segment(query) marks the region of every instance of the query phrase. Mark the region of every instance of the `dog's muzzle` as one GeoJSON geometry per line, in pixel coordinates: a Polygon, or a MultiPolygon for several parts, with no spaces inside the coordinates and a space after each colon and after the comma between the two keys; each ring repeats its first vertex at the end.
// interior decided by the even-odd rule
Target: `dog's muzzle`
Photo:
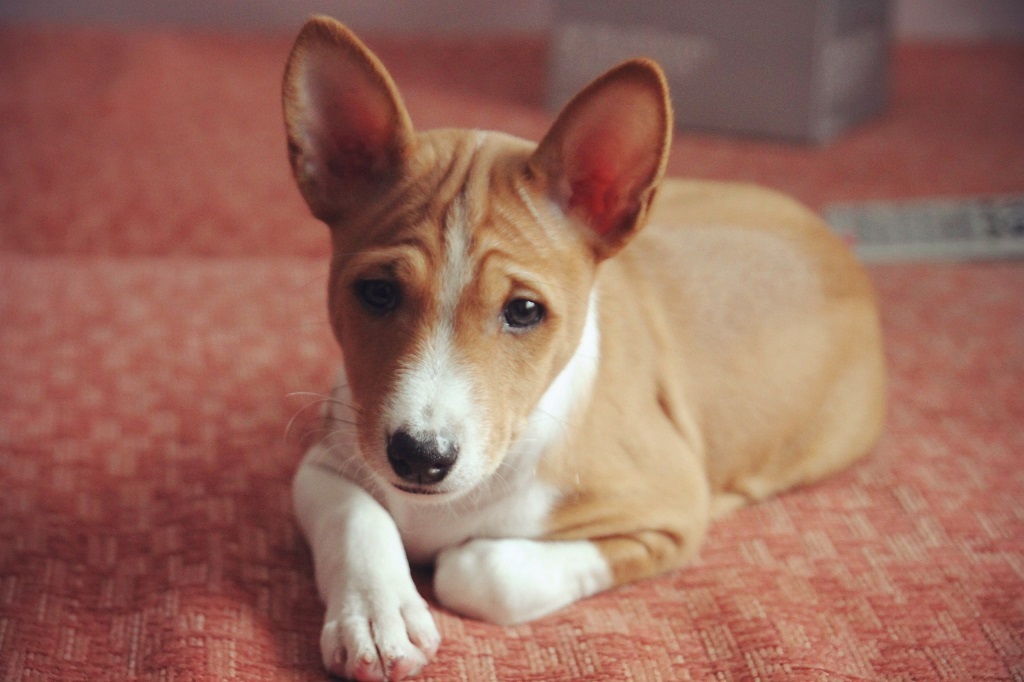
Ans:
{"type": "Polygon", "coordinates": [[[398,430],[388,438],[387,451],[388,460],[394,472],[403,480],[418,486],[432,486],[442,481],[448,474],[456,462],[458,455],[458,447],[454,440],[439,434],[433,434],[417,437],[405,430],[398,430]]]}

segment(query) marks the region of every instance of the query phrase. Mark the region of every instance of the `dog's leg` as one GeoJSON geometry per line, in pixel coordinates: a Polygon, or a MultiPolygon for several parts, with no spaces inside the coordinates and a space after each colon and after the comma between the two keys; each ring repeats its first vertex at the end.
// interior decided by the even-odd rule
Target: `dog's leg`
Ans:
{"type": "Polygon", "coordinates": [[[640,476],[630,483],[625,473],[606,479],[606,487],[563,507],[554,517],[547,539],[476,539],[443,552],[438,556],[434,583],[436,595],[442,604],[458,612],[487,621],[508,624],[529,621],[614,586],[648,577],[685,564],[696,555],[710,522],[710,493],[699,461],[666,425],[649,424],[644,436],[653,439],[648,448],[665,456],[654,456],[660,476],[640,476]]]}
{"type": "Polygon", "coordinates": [[[665,531],[652,531],[592,540],[477,539],[444,551],[438,557],[434,585],[439,602],[454,611],[489,622],[511,624],[530,621],[614,586],[650,576],[686,562],[695,552],[700,539],[665,531]]]}
{"type": "Polygon", "coordinates": [[[613,578],[608,563],[594,544],[588,541],[541,541],[526,539],[478,539],[444,551],[438,556],[434,583],[437,596],[441,603],[457,612],[490,622],[509,624],[533,620],[612,586],[613,578]]]}
{"type": "Polygon", "coordinates": [[[396,680],[415,674],[435,654],[441,639],[426,604],[415,588],[398,530],[388,512],[364,490],[334,472],[312,463],[317,458],[311,457],[298,471],[293,486],[296,514],[312,549],[317,585],[326,606],[325,622],[321,635],[321,648],[324,664],[332,673],[357,680],[396,680]]]}

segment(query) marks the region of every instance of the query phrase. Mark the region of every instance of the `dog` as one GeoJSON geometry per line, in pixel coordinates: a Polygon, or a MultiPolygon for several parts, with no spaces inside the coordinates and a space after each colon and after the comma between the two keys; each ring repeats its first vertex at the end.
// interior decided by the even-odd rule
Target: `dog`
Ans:
{"type": "Polygon", "coordinates": [[[535,619],[595,593],[684,565],[696,554],[712,520],[737,507],[838,471],[869,451],[881,431],[885,409],[885,370],[877,309],[869,279],[845,246],[815,215],[791,199],[754,186],[664,178],[673,122],[666,80],[655,62],[631,59],[596,79],[567,104],[538,145],[500,133],[469,130],[414,131],[396,86],[378,59],[342,23],[316,16],[303,26],[286,65],[283,102],[291,170],[310,211],[330,228],[333,249],[328,282],[329,319],[343,356],[341,375],[326,412],[328,435],[308,450],[292,484],[296,517],[311,547],[317,584],[327,609],[320,642],[324,664],[332,673],[360,680],[402,679],[415,674],[436,654],[441,637],[411,576],[410,564],[434,564],[433,587],[440,605],[466,616],[506,625],[535,619]]]}

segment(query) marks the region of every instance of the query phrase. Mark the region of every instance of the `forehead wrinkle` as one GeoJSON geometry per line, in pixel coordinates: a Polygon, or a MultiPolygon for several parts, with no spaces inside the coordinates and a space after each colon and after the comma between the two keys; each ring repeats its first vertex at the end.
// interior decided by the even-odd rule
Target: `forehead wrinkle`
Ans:
{"type": "MultiPolygon", "coordinates": [[[[345,230],[351,251],[365,250],[375,245],[402,243],[410,239],[420,239],[423,251],[435,259],[435,267],[440,267],[442,245],[440,237],[448,211],[444,204],[464,185],[467,162],[466,154],[460,152],[467,146],[463,141],[455,150],[444,153],[445,147],[441,147],[436,156],[447,160],[439,163],[430,158],[411,165],[409,174],[376,202],[370,202],[369,210],[359,217],[359,229],[345,230]],[[441,229],[432,229],[432,224],[441,229]]],[[[435,148],[434,143],[425,147],[435,148]]]]}
{"type": "Polygon", "coordinates": [[[395,274],[401,278],[420,278],[424,272],[429,272],[430,250],[422,240],[411,237],[388,246],[373,248],[347,255],[344,259],[338,259],[338,269],[349,277],[365,274],[372,271],[395,274]]]}
{"type": "Polygon", "coordinates": [[[503,203],[498,203],[495,210],[499,217],[507,223],[512,229],[506,233],[518,243],[527,247],[531,253],[535,253],[544,257],[554,249],[555,241],[552,233],[545,228],[540,235],[532,228],[533,224],[526,218],[512,210],[503,203]]]}
{"type": "Polygon", "coordinates": [[[552,218],[543,214],[526,187],[521,181],[517,179],[514,184],[517,197],[522,205],[537,224],[541,227],[545,234],[550,240],[554,240],[562,236],[562,232],[552,218]]]}
{"type": "Polygon", "coordinates": [[[538,226],[534,221],[515,205],[510,206],[504,201],[495,202],[493,220],[497,220],[501,228],[495,231],[501,238],[488,238],[481,246],[480,251],[496,250],[501,252],[511,261],[522,263],[533,263],[557,261],[565,245],[566,239],[565,231],[554,228],[537,230],[538,226]]]}
{"type": "Polygon", "coordinates": [[[476,261],[476,275],[482,279],[485,271],[490,270],[499,272],[501,277],[515,290],[526,289],[530,290],[535,294],[547,298],[551,291],[551,279],[542,275],[537,271],[525,266],[522,257],[518,257],[500,247],[492,247],[481,252],[476,261]]]}

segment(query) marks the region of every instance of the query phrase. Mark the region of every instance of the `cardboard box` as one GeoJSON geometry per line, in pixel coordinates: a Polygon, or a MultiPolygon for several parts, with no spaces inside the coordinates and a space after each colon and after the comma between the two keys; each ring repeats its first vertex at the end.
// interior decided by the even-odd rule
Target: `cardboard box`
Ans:
{"type": "Polygon", "coordinates": [[[678,126],[823,143],[881,110],[887,98],[889,4],[887,0],[695,0],[681,2],[650,0],[557,0],[547,101],[554,110],[562,106],[572,94],[604,70],[633,56],[648,56],[663,66],[671,87],[678,126]]]}

